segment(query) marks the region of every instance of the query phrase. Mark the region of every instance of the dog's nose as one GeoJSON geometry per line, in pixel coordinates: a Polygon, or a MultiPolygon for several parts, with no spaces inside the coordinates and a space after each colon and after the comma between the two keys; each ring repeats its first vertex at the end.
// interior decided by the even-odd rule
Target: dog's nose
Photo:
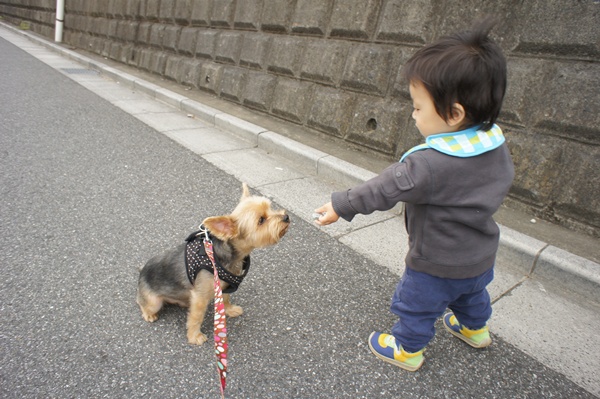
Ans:
{"type": "Polygon", "coordinates": [[[290,221],[289,215],[285,214],[284,213],[282,220],[285,223],[289,223],[290,221]]]}

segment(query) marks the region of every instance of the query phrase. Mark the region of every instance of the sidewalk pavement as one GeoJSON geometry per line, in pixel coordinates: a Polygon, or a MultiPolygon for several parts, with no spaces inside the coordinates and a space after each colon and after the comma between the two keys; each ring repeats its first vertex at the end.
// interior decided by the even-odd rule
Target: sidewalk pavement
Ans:
{"type": "MultiPolygon", "coordinates": [[[[239,179],[305,220],[310,221],[314,209],[329,200],[330,191],[352,186],[375,176],[373,172],[222,110],[206,105],[191,98],[144,79],[119,67],[114,67],[31,34],[0,22],[0,36],[51,66],[85,87],[239,179]]],[[[560,372],[596,396],[600,395],[600,265],[594,261],[574,254],[505,226],[501,225],[501,239],[495,282],[490,286],[495,312],[490,324],[494,333],[546,365],[560,372]]],[[[340,222],[321,229],[364,256],[400,275],[404,267],[402,261],[406,252],[407,238],[397,236],[405,234],[402,209],[400,205],[391,211],[357,217],[352,223],[340,222]]]]}

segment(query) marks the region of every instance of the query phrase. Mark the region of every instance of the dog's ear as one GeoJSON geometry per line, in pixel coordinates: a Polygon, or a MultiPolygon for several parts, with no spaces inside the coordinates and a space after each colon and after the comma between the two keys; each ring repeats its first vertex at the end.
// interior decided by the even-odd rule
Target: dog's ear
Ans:
{"type": "Polygon", "coordinates": [[[251,196],[248,186],[245,182],[243,184],[242,182],[243,193],[241,198],[242,200],[246,198],[251,196]]]}
{"type": "Polygon", "coordinates": [[[203,222],[204,226],[209,230],[212,235],[221,240],[225,241],[229,240],[238,236],[238,230],[237,226],[232,217],[228,216],[216,216],[206,218],[203,222]]]}

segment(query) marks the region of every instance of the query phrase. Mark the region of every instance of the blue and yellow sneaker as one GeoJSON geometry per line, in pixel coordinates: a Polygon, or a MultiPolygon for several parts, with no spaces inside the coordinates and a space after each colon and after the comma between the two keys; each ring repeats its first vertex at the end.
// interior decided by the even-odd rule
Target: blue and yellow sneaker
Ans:
{"type": "Polygon", "coordinates": [[[400,344],[397,343],[395,337],[391,335],[377,332],[372,332],[369,338],[369,346],[374,355],[380,359],[387,362],[409,371],[415,371],[419,369],[423,363],[424,359],[423,354],[424,349],[414,353],[410,353],[405,351],[400,344]]]}
{"type": "Polygon", "coordinates": [[[488,325],[476,330],[472,330],[460,324],[453,313],[449,312],[443,316],[443,324],[448,331],[474,348],[483,348],[489,346],[492,341],[489,332],[488,325]]]}

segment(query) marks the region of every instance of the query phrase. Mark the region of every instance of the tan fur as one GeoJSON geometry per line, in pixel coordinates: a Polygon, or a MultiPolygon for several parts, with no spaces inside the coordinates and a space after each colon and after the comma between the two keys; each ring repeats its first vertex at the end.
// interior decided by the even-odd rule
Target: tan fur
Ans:
{"type": "MultiPolygon", "coordinates": [[[[208,338],[200,330],[207,308],[214,296],[213,275],[204,270],[200,271],[192,287],[185,273],[185,265],[181,252],[181,247],[149,260],[140,273],[137,298],[143,317],[147,322],[153,322],[158,319],[158,313],[165,302],[189,308],[187,320],[187,337],[190,344],[202,345],[208,338]],[[163,276],[169,272],[169,281],[156,281],[155,275],[163,276]],[[181,285],[187,289],[180,289],[181,285]]],[[[270,202],[267,198],[251,195],[248,187],[244,182],[242,198],[230,215],[208,217],[203,222],[213,236],[224,242],[224,246],[214,246],[215,255],[220,248],[234,249],[235,254],[224,267],[230,272],[237,275],[242,273],[243,260],[255,249],[276,244],[286,234],[290,223],[288,215],[282,210],[273,210],[270,202]]],[[[230,304],[230,295],[224,293],[225,312],[228,317],[238,317],[244,312],[240,306],[230,304]]],[[[221,281],[222,290],[227,287],[227,283],[221,281]]]]}

